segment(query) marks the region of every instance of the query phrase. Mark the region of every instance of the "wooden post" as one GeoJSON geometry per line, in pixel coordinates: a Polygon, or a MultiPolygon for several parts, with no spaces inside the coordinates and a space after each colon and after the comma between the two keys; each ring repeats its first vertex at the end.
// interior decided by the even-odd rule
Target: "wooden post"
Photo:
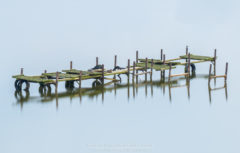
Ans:
{"type": "Polygon", "coordinates": [[[150,71],[151,75],[150,73],[151,79],[152,81],[153,68],[153,59],[151,59],[151,73],[150,71]]]}
{"type": "Polygon", "coordinates": [[[117,55],[115,55],[114,60],[114,69],[117,65],[117,55]]]}
{"type": "MultiPolygon", "coordinates": [[[[139,54],[137,50],[136,53],[136,65],[138,62],[139,54]]],[[[138,83],[138,74],[136,77],[136,83],[138,83]]],[[[136,73],[138,73],[138,70],[136,70],[136,73]]]]}
{"type": "Polygon", "coordinates": [[[148,58],[146,58],[145,65],[145,73],[146,71],[145,76],[145,81],[147,81],[147,74],[148,62],[148,58]]]}
{"type": "Polygon", "coordinates": [[[47,70],[44,70],[44,73],[47,73],[47,70]]]}
{"type": "Polygon", "coordinates": [[[70,61],[70,70],[72,70],[72,61],[70,61]]]}
{"type": "Polygon", "coordinates": [[[133,65],[133,73],[132,78],[134,82],[135,73],[135,70],[136,64],[134,60],[133,65]]]}
{"type": "MultiPolygon", "coordinates": [[[[117,66],[117,55],[115,55],[114,60],[114,70],[117,66]]],[[[116,75],[115,74],[113,78],[116,79],[116,75]]]]}
{"type": "Polygon", "coordinates": [[[163,58],[163,64],[165,64],[166,56],[164,53],[163,58]]]}
{"type": "Polygon", "coordinates": [[[161,49],[161,62],[163,59],[163,49],[161,49]]]}
{"type": "Polygon", "coordinates": [[[190,63],[191,65],[190,58],[190,52],[188,55],[188,73],[190,77],[190,63]]]}
{"type": "MultiPolygon", "coordinates": [[[[186,46],[186,56],[188,56],[188,46],[186,46]]],[[[187,58],[186,61],[187,63],[187,58]]]]}
{"type": "Polygon", "coordinates": [[[57,94],[58,88],[58,82],[59,76],[59,72],[56,72],[56,76],[55,87],[55,91],[57,94]]]}
{"type": "Polygon", "coordinates": [[[225,83],[227,81],[228,69],[228,62],[226,63],[225,74],[225,83]]]}
{"type": "Polygon", "coordinates": [[[168,83],[170,83],[171,79],[171,75],[172,63],[170,63],[169,75],[168,79],[168,83]]]}
{"type": "Polygon", "coordinates": [[[82,76],[82,71],[80,71],[79,76],[79,89],[81,89],[82,76]]]}
{"type": "Polygon", "coordinates": [[[104,87],[104,64],[102,64],[102,84],[104,87]]]}
{"type": "Polygon", "coordinates": [[[96,66],[99,64],[98,59],[98,57],[96,57],[96,66]]]}
{"type": "Polygon", "coordinates": [[[21,68],[20,74],[23,75],[23,70],[25,69],[21,68]]]}
{"type": "Polygon", "coordinates": [[[210,64],[209,73],[208,83],[210,86],[211,74],[212,68],[212,64],[210,64]]]}
{"type": "Polygon", "coordinates": [[[216,64],[217,54],[217,50],[215,48],[214,53],[214,77],[216,74],[216,64]]]}
{"type": "MultiPolygon", "coordinates": [[[[165,64],[166,56],[164,53],[163,58],[163,66],[165,64]]],[[[163,70],[162,77],[165,78],[165,70],[163,70]]]]}
{"type": "Polygon", "coordinates": [[[128,78],[129,80],[130,72],[130,59],[128,59],[128,68],[127,66],[128,74],[128,78]]]}
{"type": "Polygon", "coordinates": [[[136,63],[138,63],[139,54],[138,53],[138,49],[136,52],[136,63]]]}

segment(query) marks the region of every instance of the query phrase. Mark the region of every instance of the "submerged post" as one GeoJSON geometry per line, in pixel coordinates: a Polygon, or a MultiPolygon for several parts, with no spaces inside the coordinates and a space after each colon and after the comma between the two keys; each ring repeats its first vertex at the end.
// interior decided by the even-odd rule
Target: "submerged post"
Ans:
{"type": "Polygon", "coordinates": [[[20,74],[23,75],[23,70],[25,69],[21,68],[20,74]]]}
{"type": "Polygon", "coordinates": [[[102,85],[104,85],[104,64],[102,64],[102,85]]]}
{"type": "Polygon", "coordinates": [[[209,72],[208,85],[210,85],[211,75],[212,68],[212,64],[210,64],[209,72]]]}
{"type": "Polygon", "coordinates": [[[96,66],[99,64],[98,59],[98,57],[96,57],[96,66]]]}
{"type": "Polygon", "coordinates": [[[79,89],[81,89],[82,77],[82,71],[80,71],[79,76],[79,89]]]}
{"type": "Polygon", "coordinates": [[[225,84],[227,80],[228,70],[228,62],[226,63],[225,74],[225,84]]]}
{"type": "Polygon", "coordinates": [[[70,70],[72,70],[72,61],[70,61],[70,70]]]}

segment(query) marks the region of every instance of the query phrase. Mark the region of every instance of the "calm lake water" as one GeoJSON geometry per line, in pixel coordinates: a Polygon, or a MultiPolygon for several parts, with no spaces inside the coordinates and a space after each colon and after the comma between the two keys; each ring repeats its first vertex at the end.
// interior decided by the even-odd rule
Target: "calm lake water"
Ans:
{"type": "MultiPolygon", "coordinates": [[[[63,153],[67,152],[80,153],[130,152],[199,153],[238,153],[240,149],[239,145],[240,137],[240,125],[239,121],[240,111],[239,93],[240,89],[239,82],[239,40],[239,2],[233,1],[226,2],[213,1],[193,2],[186,0],[180,1],[172,0],[168,2],[160,1],[143,2],[133,1],[114,2],[110,1],[94,2],[94,6],[91,2],[63,1],[55,1],[31,2],[30,1],[1,2],[0,49],[1,53],[0,62],[1,73],[0,130],[0,153],[50,153],[54,152],[63,153]],[[113,69],[114,55],[118,55],[118,65],[126,67],[128,58],[135,61],[135,51],[139,50],[140,58],[160,58],[160,49],[163,48],[168,60],[185,54],[185,45],[189,45],[189,51],[193,54],[213,56],[213,49],[218,48],[217,74],[224,74],[226,61],[229,61],[229,71],[227,87],[217,90],[209,90],[208,81],[209,63],[197,64],[196,76],[191,78],[189,88],[185,86],[186,80],[182,77],[174,78],[173,86],[183,86],[178,88],[171,88],[160,79],[160,72],[153,71],[153,81],[144,82],[144,76],[140,76],[138,84],[132,82],[132,79],[128,85],[126,76],[122,76],[123,82],[96,89],[91,88],[92,81],[83,81],[84,90],[80,95],[78,89],[66,90],[63,83],[60,84],[58,97],[54,94],[54,90],[46,96],[39,94],[37,83],[30,86],[30,93],[22,92],[23,97],[15,96],[14,81],[11,76],[19,73],[22,66],[26,75],[38,75],[46,69],[50,72],[54,72],[69,68],[69,61],[73,60],[73,68],[86,70],[95,66],[95,57],[99,56],[99,63],[104,63],[107,69],[113,69]]],[[[211,87],[224,87],[224,79],[217,79],[216,86],[212,80],[211,87]]],[[[180,66],[171,72],[175,74],[184,72],[184,67],[180,66]]]]}

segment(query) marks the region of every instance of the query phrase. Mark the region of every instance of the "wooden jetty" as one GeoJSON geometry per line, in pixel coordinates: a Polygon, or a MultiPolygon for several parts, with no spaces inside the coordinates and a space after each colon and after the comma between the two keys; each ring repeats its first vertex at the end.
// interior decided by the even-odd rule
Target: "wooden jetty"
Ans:
{"type": "MultiPolygon", "coordinates": [[[[214,56],[210,57],[211,56],[203,56],[191,54],[188,51],[188,45],[186,48],[186,54],[173,59],[166,59],[166,56],[161,48],[160,54],[160,58],[158,59],[139,58],[139,53],[140,52],[136,51],[136,61],[133,62],[133,65],[130,64],[130,58],[127,63],[128,63],[126,67],[120,68],[117,64],[117,55],[114,56],[114,69],[105,69],[104,65],[99,65],[99,60],[96,56],[96,65],[94,69],[88,70],[82,71],[84,70],[73,69],[73,61],[70,62],[70,69],[64,70],[61,72],[57,72],[49,73],[45,70],[41,75],[33,76],[28,76],[23,74],[23,68],[21,68],[20,75],[15,75],[11,77],[16,78],[15,85],[16,90],[22,90],[23,84],[25,84],[25,90],[29,90],[30,86],[30,83],[36,83],[40,84],[39,90],[46,90],[51,88],[50,85],[55,85],[55,90],[57,93],[59,82],[65,82],[65,86],[70,88],[74,87],[74,82],[77,82],[80,89],[83,80],[94,79],[93,86],[104,85],[104,80],[109,80],[117,82],[122,80],[121,79],[120,75],[126,74],[129,82],[130,75],[132,75],[132,79],[137,81],[139,75],[145,75],[145,81],[147,81],[147,75],[149,74],[151,80],[152,78],[153,70],[157,71],[161,71],[161,77],[165,77],[165,71],[169,69],[169,75],[168,79],[170,83],[172,77],[182,76],[189,77],[190,75],[190,67],[194,74],[196,69],[195,63],[212,62],[214,67],[214,75],[209,74],[209,78],[216,78],[221,76],[216,76],[216,60],[217,58],[216,53],[216,49],[214,52],[214,56]],[[185,73],[179,74],[172,74],[172,70],[178,66],[185,66],[185,73]],[[114,78],[110,78],[111,75],[114,78]],[[118,80],[116,76],[118,76],[118,80]]],[[[227,67],[225,76],[224,74],[225,82],[227,78],[227,67]]]]}

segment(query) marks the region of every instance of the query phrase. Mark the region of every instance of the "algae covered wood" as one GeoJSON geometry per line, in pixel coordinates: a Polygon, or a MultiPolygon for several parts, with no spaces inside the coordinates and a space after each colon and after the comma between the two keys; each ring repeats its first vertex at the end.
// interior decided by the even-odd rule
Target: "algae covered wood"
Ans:
{"type": "MultiPolygon", "coordinates": [[[[166,70],[170,69],[170,66],[166,65],[153,64],[152,67],[153,69],[158,70],[166,70]]],[[[145,63],[137,63],[136,66],[140,67],[145,68],[145,63]]],[[[147,65],[147,69],[148,67],[150,70],[151,66],[151,63],[148,63],[147,65]]],[[[173,69],[177,67],[173,66],[172,66],[173,69]]]]}
{"type": "MultiPolygon", "coordinates": [[[[165,60],[165,64],[167,64],[170,65],[168,64],[177,65],[181,63],[182,62],[171,62],[173,61],[181,59],[179,58],[175,58],[177,59],[173,59],[165,60]]],[[[164,61],[156,59],[153,59],[153,63],[156,64],[164,64],[164,61]]],[[[146,61],[146,59],[139,59],[139,61],[145,63],[146,61]]],[[[148,63],[152,63],[152,59],[148,59],[148,63]]]]}
{"type": "MultiPolygon", "coordinates": [[[[214,61],[214,57],[204,56],[190,54],[190,59],[197,60],[201,60],[210,61],[214,61]]],[[[186,55],[184,55],[179,57],[182,59],[188,59],[188,56],[186,55]]]]}

